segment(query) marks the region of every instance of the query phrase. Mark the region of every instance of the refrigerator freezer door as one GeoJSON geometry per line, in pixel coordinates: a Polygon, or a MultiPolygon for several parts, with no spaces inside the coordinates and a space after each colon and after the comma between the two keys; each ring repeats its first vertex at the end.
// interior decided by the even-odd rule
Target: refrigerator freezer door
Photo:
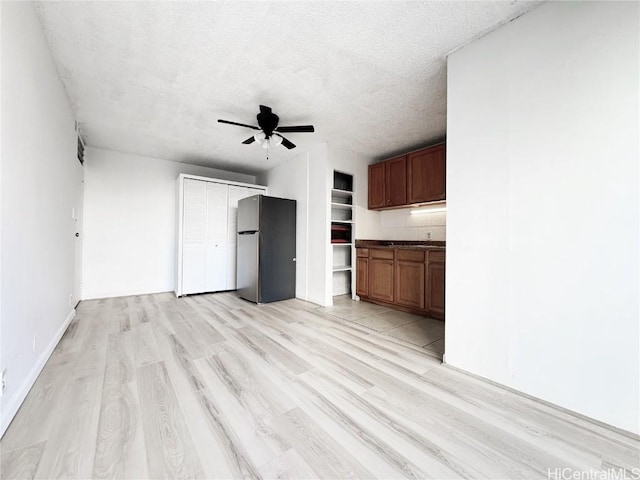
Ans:
{"type": "Polygon", "coordinates": [[[238,234],[237,242],[237,290],[240,297],[256,303],[260,302],[259,293],[259,273],[258,268],[260,233],[255,232],[253,233],[238,234]]]}
{"type": "Polygon", "coordinates": [[[239,200],[238,204],[237,223],[237,232],[254,232],[260,230],[260,199],[261,195],[256,195],[239,200]]]}

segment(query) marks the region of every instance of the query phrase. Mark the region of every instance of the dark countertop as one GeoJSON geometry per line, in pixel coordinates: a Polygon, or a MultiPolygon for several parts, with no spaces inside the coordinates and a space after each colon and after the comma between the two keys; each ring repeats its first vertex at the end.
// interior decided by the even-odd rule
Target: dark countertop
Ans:
{"type": "Polygon", "coordinates": [[[445,249],[446,245],[446,241],[416,241],[384,240],[355,240],[355,248],[395,248],[418,249],[445,249]]]}

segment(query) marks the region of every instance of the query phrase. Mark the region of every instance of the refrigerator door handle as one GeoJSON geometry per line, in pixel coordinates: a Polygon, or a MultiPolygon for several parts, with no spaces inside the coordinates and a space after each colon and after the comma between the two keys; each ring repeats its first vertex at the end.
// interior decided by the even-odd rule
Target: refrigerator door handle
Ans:
{"type": "Polygon", "coordinates": [[[238,235],[252,235],[258,233],[258,230],[254,230],[252,231],[248,231],[238,232],[238,235]]]}

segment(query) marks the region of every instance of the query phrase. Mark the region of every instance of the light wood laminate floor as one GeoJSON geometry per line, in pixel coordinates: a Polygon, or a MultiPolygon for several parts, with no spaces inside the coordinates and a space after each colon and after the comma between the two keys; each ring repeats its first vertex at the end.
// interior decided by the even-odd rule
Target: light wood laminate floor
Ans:
{"type": "MultiPolygon", "coordinates": [[[[171,293],[81,302],[76,316],[0,443],[2,478],[435,478],[548,478],[549,469],[568,468],[574,471],[624,468],[629,476],[640,465],[638,440],[444,367],[426,349],[338,316],[335,307],[326,310],[297,299],[260,306],[240,300],[233,292],[176,299],[171,293]]],[[[345,303],[336,307],[365,314],[370,305],[345,303]]]]}

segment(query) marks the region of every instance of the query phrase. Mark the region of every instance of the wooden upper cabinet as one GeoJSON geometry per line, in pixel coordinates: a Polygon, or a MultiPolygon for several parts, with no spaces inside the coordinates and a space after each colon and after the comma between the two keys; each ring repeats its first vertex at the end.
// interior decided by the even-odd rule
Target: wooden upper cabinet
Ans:
{"type": "Polygon", "coordinates": [[[400,157],[385,161],[385,188],[386,206],[390,207],[404,205],[407,203],[407,156],[400,157]]]}
{"type": "Polygon", "coordinates": [[[445,156],[446,152],[445,145],[441,144],[415,152],[411,153],[407,156],[407,173],[408,177],[407,190],[407,203],[412,204],[446,199],[446,194],[445,190],[446,182],[446,161],[445,156]]]}
{"type": "Polygon", "coordinates": [[[397,157],[369,166],[369,180],[368,209],[381,209],[399,207],[446,199],[446,148],[445,144],[440,144],[397,157]]]}
{"type": "Polygon", "coordinates": [[[368,170],[368,208],[371,209],[381,208],[385,207],[386,202],[385,195],[385,163],[376,163],[378,164],[369,165],[368,170]]]}

